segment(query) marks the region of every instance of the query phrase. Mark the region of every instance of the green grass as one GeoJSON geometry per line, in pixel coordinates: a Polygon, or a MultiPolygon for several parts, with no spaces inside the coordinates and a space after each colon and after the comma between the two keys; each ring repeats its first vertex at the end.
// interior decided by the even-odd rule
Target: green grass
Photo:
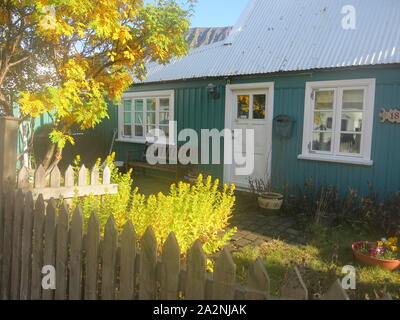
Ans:
{"type": "Polygon", "coordinates": [[[298,266],[311,297],[325,293],[335,280],[344,276],[341,272],[343,266],[352,265],[356,267],[357,277],[357,289],[347,291],[352,299],[376,299],[376,293],[380,294],[386,285],[389,293],[396,299],[400,298],[400,271],[388,271],[359,264],[354,258],[351,248],[351,243],[362,240],[377,240],[380,236],[373,230],[355,231],[354,227],[342,226],[330,230],[314,227],[312,231],[312,238],[308,245],[301,247],[293,246],[281,241],[276,240],[269,242],[261,248],[245,248],[233,254],[234,261],[237,265],[238,280],[244,283],[249,265],[257,256],[261,257],[271,280],[271,295],[278,296],[285,275],[294,265],[298,266]]]}

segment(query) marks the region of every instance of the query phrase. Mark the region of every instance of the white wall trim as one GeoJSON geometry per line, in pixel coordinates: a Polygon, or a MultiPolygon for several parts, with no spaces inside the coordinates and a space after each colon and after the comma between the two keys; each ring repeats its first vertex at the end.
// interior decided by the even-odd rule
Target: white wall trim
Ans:
{"type": "MultiPolygon", "coordinates": [[[[230,84],[226,85],[225,108],[225,128],[232,129],[233,115],[233,109],[232,103],[235,91],[244,90],[250,90],[265,89],[267,92],[267,106],[268,116],[266,120],[268,130],[266,143],[270,146],[270,150],[266,150],[269,154],[267,166],[267,170],[271,173],[272,159],[272,132],[274,112],[274,88],[275,82],[258,82],[256,83],[230,84]]],[[[225,164],[223,177],[224,183],[230,183],[231,171],[234,165],[225,164]]],[[[271,179],[271,176],[266,178],[271,179]]]]}
{"type": "Polygon", "coordinates": [[[359,158],[345,157],[332,156],[328,157],[321,155],[316,155],[318,154],[314,155],[299,155],[298,158],[300,160],[307,160],[316,161],[331,162],[349,164],[370,166],[374,165],[372,160],[367,160],[359,158]]]}

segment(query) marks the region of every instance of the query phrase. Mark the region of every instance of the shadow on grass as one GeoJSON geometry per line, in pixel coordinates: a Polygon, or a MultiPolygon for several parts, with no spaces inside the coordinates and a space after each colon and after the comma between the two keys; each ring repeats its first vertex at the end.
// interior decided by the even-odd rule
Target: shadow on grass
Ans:
{"type": "Polygon", "coordinates": [[[271,280],[271,294],[279,297],[281,288],[287,272],[293,268],[293,265],[297,265],[309,292],[309,297],[319,296],[327,292],[336,279],[342,279],[345,275],[341,273],[344,265],[352,265],[356,267],[357,279],[357,290],[348,290],[348,294],[352,300],[376,299],[376,293],[379,294],[383,291],[385,286],[392,297],[398,299],[400,295],[400,275],[398,271],[393,272],[379,269],[380,268],[360,265],[352,256],[352,252],[345,249],[340,249],[338,255],[340,259],[335,258],[336,254],[328,255],[328,249],[320,246],[308,245],[300,247],[293,246],[278,240],[274,240],[259,248],[255,248],[247,247],[233,254],[234,261],[237,265],[237,273],[238,281],[244,283],[249,265],[253,261],[259,256],[262,260],[271,280]]]}

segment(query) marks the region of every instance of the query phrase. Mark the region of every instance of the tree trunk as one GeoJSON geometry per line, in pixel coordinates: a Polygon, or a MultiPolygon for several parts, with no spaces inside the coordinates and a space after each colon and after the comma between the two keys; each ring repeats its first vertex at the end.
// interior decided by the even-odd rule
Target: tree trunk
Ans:
{"type": "Polygon", "coordinates": [[[56,145],[55,144],[51,144],[48,149],[46,154],[42,162],[42,164],[45,170],[46,170],[46,172],[50,165],[54,155],[56,145]]]}
{"type": "Polygon", "coordinates": [[[52,171],[59,163],[62,159],[62,149],[59,149],[55,151],[54,159],[52,163],[50,164],[48,168],[46,168],[46,176],[50,175],[50,174],[52,171]]]}
{"type": "MultiPolygon", "coordinates": [[[[1,106],[4,112],[5,112],[6,116],[10,116],[13,117],[13,111],[12,104],[9,103],[3,93],[0,90],[0,108],[1,106]]],[[[0,81],[0,85],[1,87],[1,83],[0,81]]]]}

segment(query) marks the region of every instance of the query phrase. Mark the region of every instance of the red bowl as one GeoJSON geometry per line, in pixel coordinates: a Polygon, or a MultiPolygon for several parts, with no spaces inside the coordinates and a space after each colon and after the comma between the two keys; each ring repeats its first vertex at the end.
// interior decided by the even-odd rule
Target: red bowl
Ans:
{"type": "Polygon", "coordinates": [[[363,263],[367,265],[373,266],[377,266],[383,269],[390,270],[394,270],[400,266],[400,260],[389,260],[381,259],[365,255],[360,252],[359,249],[362,245],[362,244],[366,242],[357,242],[352,245],[352,249],[356,259],[363,263]]]}

